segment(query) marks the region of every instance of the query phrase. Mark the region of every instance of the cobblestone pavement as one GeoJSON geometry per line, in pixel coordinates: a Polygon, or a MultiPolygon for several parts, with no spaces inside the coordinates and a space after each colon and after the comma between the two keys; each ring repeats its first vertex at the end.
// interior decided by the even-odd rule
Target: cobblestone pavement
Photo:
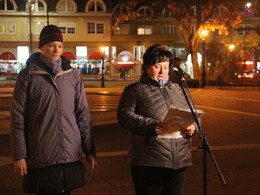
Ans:
{"type": "MultiPolygon", "coordinates": [[[[207,154],[208,170],[208,175],[207,179],[208,183],[208,195],[260,195],[260,135],[259,131],[260,121],[260,91],[237,91],[232,93],[222,90],[196,90],[193,94],[197,106],[206,112],[202,119],[203,128],[220,169],[227,183],[227,186],[222,186],[218,174],[210,156],[207,154]]],[[[71,195],[113,195],[134,194],[128,162],[127,151],[128,147],[127,132],[121,128],[117,123],[95,126],[93,128],[95,135],[96,143],[98,154],[98,165],[94,171],[90,171],[89,166],[85,162],[88,172],[88,184],[81,188],[73,191],[71,195]]],[[[0,195],[22,195],[22,178],[14,174],[11,162],[10,151],[9,134],[2,134],[0,137],[0,155],[1,159],[6,158],[5,163],[0,165],[0,195]]],[[[193,165],[187,169],[184,195],[203,195],[202,174],[202,151],[193,152],[193,165]]],[[[193,144],[194,150],[200,143],[200,139],[196,136],[193,140],[193,144]]]]}
{"type": "MultiPolygon", "coordinates": [[[[73,191],[71,195],[113,195],[134,194],[128,162],[128,158],[126,154],[127,146],[127,133],[120,127],[116,124],[101,126],[94,127],[97,146],[97,150],[100,151],[98,158],[98,166],[91,172],[88,165],[84,160],[88,173],[88,184],[81,188],[73,191]]],[[[260,146],[259,142],[254,144],[237,144],[217,146],[212,146],[213,152],[228,186],[223,187],[220,181],[216,170],[209,155],[207,156],[208,168],[208,195],[259,195],[260,191],[260,182],[259,178],[260,174],[260,160],[259,158],[260,146]]],[[[186,178],[185,191],[184,195],[196,195],[203,194],[202,187],[202,151],[193,152],[193,165],[187,169],[186,178]]],[[[14,175],[11,164],[0,167],[0,195],[18,195],[22,194],[22,178],[18,176],[14,175]]],[[[9,147],[9,140],[8,135],[2,135],[0,140],[1,156],[9,156],[10,152],[9,147]]],[[[194,146],[200,143],[199,139],[194,138],[194,146]]]]}

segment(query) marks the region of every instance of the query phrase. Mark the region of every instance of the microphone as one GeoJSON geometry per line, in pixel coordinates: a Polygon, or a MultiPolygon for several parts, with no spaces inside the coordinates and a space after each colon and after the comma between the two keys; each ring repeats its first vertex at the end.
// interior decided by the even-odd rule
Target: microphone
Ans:
{"type": "Polygon", "coordinates": [[[180,73],[176,67],[173,67],[173,70],[176,75],[178,75],[178,76],[180,80],[180,81],[184,81],[185,80],[181,73],[180,73]]]}

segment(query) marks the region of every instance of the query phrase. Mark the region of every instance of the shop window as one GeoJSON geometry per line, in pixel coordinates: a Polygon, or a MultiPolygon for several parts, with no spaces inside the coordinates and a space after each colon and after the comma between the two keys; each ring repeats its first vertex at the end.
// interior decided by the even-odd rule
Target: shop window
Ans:
{"type": "Polygon", "coordinates": [[[33,34],[40,34],[40,33],[44,26],[46,26],[46,22],[44,21],[34,21],[31,23],[32,33],[33,34]]]}
{"type": "Polygon", "coordinates": [[[1,0],[0,3],[0,11],[13,11],[17,10],[17,6],[14,0],[1,0]]]}
{"type": "Polygon", "coordinates": [[[176,31],[177,27],[174,25],[165,25],[163,29],[164,29],[164,34],[172,35],[176,35],[176,31]]]}
{"type": "Polygon", "coordinates": [[[152,26],[139,26],[137,30],[137,34],[140,35],[152,34],[152,26]]]}
{"type": "Polygon", "coordinates": [[[77,10],[77,6],[75,2],[73,1],[75,0],[60,0],[57,5],[56,10],[58,12],[76,12],[77,10]]]}
{"type": "Polygon", "coordinates": [[[88,34],[103,34],[104,32],[104,25],[103,23],[89,22],[87,26],[88,26],[88,31],[87,29],[88,34]]]}
{"type": "Polygon", "coordinates": [[[86,5],[86,9],[85,7],[86,12],[106,12],[106,7],[105,3],[101,0],[90,0],[86,5]]]}
{"type": "Polygon", "coordinates": [[[43,0],[32,0],[26,4],[26,10],[28,10],[29,4],[30,2],[30,8],[32,12],[46,12],[47,8],[47,5],[45,1],[43,0]]]}
{"type": "Polygon", "coordinates": [[[58,26],[61,30],[63,33],[64,34],[75,34],[76,32],[76,24],[72,22],[58,22],[58,26]]]}
{"type": "Polygon", "coordinates": [[[14,21],[0,21],[0,34],[16,34],[16,22],[14,21]]]}
{"type": "Polygon", "coordinates": [[[134,60],[142,60],[144,52],[145,52],[145,47],[143,46],[138,45],[140,46],[134,46],[134,60]]]}

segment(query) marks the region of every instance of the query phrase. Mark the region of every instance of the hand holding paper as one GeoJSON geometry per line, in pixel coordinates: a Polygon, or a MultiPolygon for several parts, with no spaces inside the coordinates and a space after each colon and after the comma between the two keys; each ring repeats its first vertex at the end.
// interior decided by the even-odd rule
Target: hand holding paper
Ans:
{"type": "MultiPolygon", "coordinates": [[[[184,137],[188,134],[182,135],[181,129],[185,129],[191,125],[195,122],[195,121],[191,112],[192,111],[186,110],[181,110],[173,108],[169,110],[163,122],[164,123],[166,123],[167,127],[166,131],[163,131],[160,135],[159,133],[158,138],[179,138],[184,137]]],[[[197,110],[199,118],[203,113],[203,111],[199,110],[197,110]]]]}

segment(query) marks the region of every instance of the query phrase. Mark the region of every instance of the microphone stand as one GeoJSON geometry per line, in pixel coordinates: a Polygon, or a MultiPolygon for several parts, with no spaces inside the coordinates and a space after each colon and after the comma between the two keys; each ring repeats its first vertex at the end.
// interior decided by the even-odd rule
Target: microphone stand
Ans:
{"type": "Polygon", "coordinates": [[[186,82],[182,75],[177,71],[174,71],[179,78],[179,85],[184,95],[190,109],[195,121],[198,128],[200,132],[200,138],[202,142],[202,146],[199,146],[198,149],[202,149],[203,153],[203,164],[202,162],[203,170],[203,195],[207,195],[207,152],[210,154],[211,158],[212,159],[216,169],[217,169],[218,174],[223,186],[226,186],[226,182],[223,175],[222,174],[217,163],[210,147],[203,131],[201,127],[200,122],[198,119],[198,116],[196,108],[194,102],[190,93],[186,82]],[[189,99],[183,85],[183,83],[185,84],[188,94],[189,92],[190,99],[189,101],[189,99]],[[190,102],[191,99],[194,106],[194,110],[192,107],[190,102]],[[194,111],[195,109],[195,113],[194,111]]]}

